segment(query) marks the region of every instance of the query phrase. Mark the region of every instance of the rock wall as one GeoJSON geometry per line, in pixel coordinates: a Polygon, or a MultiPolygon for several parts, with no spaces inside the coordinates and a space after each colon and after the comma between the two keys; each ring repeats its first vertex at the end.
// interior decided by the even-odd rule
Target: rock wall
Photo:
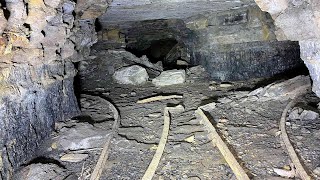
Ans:
{"type": "Polygon", "coordinates": [[[33,157],[38,146],[44,138],[50,135],[56,121],[62,121],[79,113],[77,101],[74,94],[73,79],[76,73],[73,62],[83,60],[90,52],[90,48],[97,40],[94,23],[96,18],[105,12],[108,4],[107,0],[79,0],[75,1],[65,0],[7,0],[1,1],[0,16],[0,138],[0,179],[10,179],[14,170],[22,164],[27,162],[33,157]]]}
{"type": "Polygon", "coordinates": [[[187,26],[194,31],[196,36],[195,41],[194,53],[193,64],[200,64],[204,66],[214,80],[221,81],[229,81],[246,80],[252,78],[264,78],[271,77],[278,74],[295,69],[303,64],[299,56],[299,45],[297,42],[281,41],[276,41],[274,21],[268,13],[262,11],[256,6],[249,6],[234,10],[226,11],[209,15],[194,17],[186,20],[187,26]]]}
{"type": "Polygon", "coordinates": [[[229,44],[218,44],[202,50],[196,53],[196,59],[200,61],[198,63],[203,65],[209,73],[212,79],[219,81],[239,81],[248,80],[254,78],[269,78],[283,73],[284,72],[293,70],[304,64],[300,59],[299,47],[298,42],[281,41],[281,42],[276,41],[264,42],[258,41],[256,42],[239,43],[229,44]]]}
{"type": "MultiPolygon", "coordinates": [[[[192,65],[203,65],[209,73],[213,80],[222,81],[246,80],[252,78],[270,77],[295,68],[304,64],[300,59],[299,48],[299,44],[295,42],[284,41],[280,42],[276,42],[276,30],[273,19],[268,13],[264,12],[257,6],[247,6],[232,10],[202,14],[182,19],[169,19],[149,20],[137,22],[129,22],[114,24],[104,27],[99,36],[99,41],[94,47],[96,50],[113,47],[118,48],[137,49],[141,51],[137,55],[147,54],[152,42],[157,41],[170,39],[175,39],[182,48],[185,55],[178,57],[192,65]]],[[[170,64],[170,68],[175,63],[165,62],[169,59],[164,59],[163,64],[170,64]]],[[[172,49],[173,53],[179,54],[172,49]]],[[[160,47],[155,49],[160,51],[160,47]]]]}
{"type": "Polygon", "coordinates": [[[282,40],[286,39],[289,40],[299,41],[301,54],[301,57],[308,68],[313,82],[313,90],[320,98],[320,1],[316,0],[255,0],[259,7],[264,11],[269,12],[274,20],[277,29],[276,33],[277,39],[282,40]]]}

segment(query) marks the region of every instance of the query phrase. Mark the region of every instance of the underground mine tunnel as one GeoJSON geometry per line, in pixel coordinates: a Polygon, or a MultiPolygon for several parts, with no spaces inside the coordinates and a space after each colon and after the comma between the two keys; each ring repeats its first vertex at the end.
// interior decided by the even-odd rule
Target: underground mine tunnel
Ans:
{"type": "Polygon", "coordinates": [[[315,0],[154,0],[0,0],[0,180],[45,180],[150,179],[172,179],[195,180],[222,179],[320,179],[320,122],[319,118],[320,76],[320,10],[320,3],[315,0]]]}

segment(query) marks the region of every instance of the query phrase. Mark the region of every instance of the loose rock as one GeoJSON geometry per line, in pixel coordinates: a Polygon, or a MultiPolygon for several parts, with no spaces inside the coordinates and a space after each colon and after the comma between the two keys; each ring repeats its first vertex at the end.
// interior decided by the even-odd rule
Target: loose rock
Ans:
{"type": "Polygon", "coordinates": [[[152,80],[152,83],[156,86],[160,87],[163,86],[167,86],[171,85],[180,84],[184,83],[186,79],[186,75],[185,70],[168,70],[163,72],[157,77],[152,80]]]}
{"type": "Polygon", "coordinates": [[[143,84],[147,82],[149,77],[147,72],[145,68],[142,67],[137,65],[132,65],[134,66],[126,67],[122,68],[114,73],[113,77],[116,81],[117,83],[122,84],[127,84],[138,85],[143,84]]]}
{"type": "Polygon", "coordinates": [[[67,128],[62,128],[59,136],[57,141],[58,147],[64,150],[74,150],[87,149],[101,147],[104,143],[106,137],[109,133],[108,131],[93,126],[88,123],[79,123],[74,126],[75,127],[67,128]]]}
{"type": "Polygon", "coordinates": [[[109,106],[109,105],[108,101],[102,98],[95,96],[90,96],[82,94],[80,98],[80,105],[82,113],[82,116],[86,117],[95,122],[99,122],[114,118],[113,117],[113,113],[109,106]]]}
{"type": "Polygon", "coordinates": [[[260,88],[255,90],[251,92],[248,96],[256,96],[261,101],[265,101],[273,99],[282,100],[286,100],[290,98],[293,98],[305,92],[306,90],[307,89],[311,87],[311,83],[310,78],[309,76],[298,76],[296,77],[280,83],[275,84],[271,84],[263,88],[260,88]]]}
{"type": "Polygon", "coordinates": [[[292,120],[300,119],[300,115],[299,110],[298,108],[294,108],[290,113],[289,115],[289,119],[292,120]]]}
{"type": "Polygon", "coordinates": [[[40,164],[33,164],[29,165],[21,170],[20,172],[15,175],[14,179],[19,180],[39,180],[58,179],[64,179],[66,178],[71,174],[64,169],[54,164],[44,164],[38,163],[40,164]]]}
{"type": "Polygon", "coordinates": [[[301,113],[300,118],[300,119],[307,120],[315,120],[319,118],[319,114],[313,111],[307,110],[305,110],[301,113]]]}

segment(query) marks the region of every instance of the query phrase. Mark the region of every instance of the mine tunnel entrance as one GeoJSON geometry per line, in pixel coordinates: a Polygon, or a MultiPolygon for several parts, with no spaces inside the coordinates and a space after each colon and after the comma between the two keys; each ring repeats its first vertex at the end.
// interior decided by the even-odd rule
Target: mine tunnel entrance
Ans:
{"type": "Polygon", "coordinates": [[[127,51],[132,53],[138,57],[143,57],[141,56],[146,55],[150,62],[155,64],[160,62],[162,65],[164,70],[177,69],[184,69],[188,67],[189,63],[188,57],[182,57],[185,55],[183,54],[186,50],[186,46],[181,43],[180,43],[175,39],[162,39],[158,40],[153,40],[150,42],[145,42],[143,48],[139,47],[139,45],[135,44],[128,44],[126,48],[127,51]]]}

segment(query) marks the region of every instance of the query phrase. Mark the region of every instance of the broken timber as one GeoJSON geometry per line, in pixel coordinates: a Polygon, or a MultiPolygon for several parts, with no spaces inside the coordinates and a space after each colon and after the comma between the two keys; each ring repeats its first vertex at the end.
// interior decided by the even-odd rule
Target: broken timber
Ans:
{"type": "Polygon", "coordinates": [[[166,143],[168,138],[169,133],[170,121],[170,111],[179,111],[184,110],[184,107],[181,105],[179,105],[175,107],[166,107],[164,110],[164,124],[162,134],[157,148],[156,152],[143,177],[142,180],[151,180],[155,173],[160,161],[165,148],[166,143]]]}
{"type": "Polygon", "coordinates": [[[181,95],[169,95],[165,96],[159,95],[161,96],[156,96],[144,99],[137,101],[138,104],[148,103],[158,101],[172,99],[180,99],[184,97],[181,95]]]}
{"type": "Polygon", "coordinates": [[[215,128],[211,123],[210,121],[201,108],[199,107],[196,111],[197,114],[199,114],[202,120],[202,123],[205,125],[209,132],[209,136],[212,138],[212,142],[214,146],[217,146],[220,152],[223,156],[226,161],[232,170],[238,180],[248,180],[250,179],[243,168],[241,166],[236,159],[226,144],[222,139],[218,133],[215,128]]]}
{"type": "Polygon", "coordinates": [[[300,161],[298,156],[295,151],[291,143],[290,142],[288,135],[286,131],[286,117],[289,109],[290,109],[295,105],[297,101],[296,98],[290,102],[286,107],[283,112],[281,117],[280,124],[281,137],[285,145],[289,155],[295,167],[297,172],[302,180],[311,180],[311,178],[306,171],[300,161]]]}

